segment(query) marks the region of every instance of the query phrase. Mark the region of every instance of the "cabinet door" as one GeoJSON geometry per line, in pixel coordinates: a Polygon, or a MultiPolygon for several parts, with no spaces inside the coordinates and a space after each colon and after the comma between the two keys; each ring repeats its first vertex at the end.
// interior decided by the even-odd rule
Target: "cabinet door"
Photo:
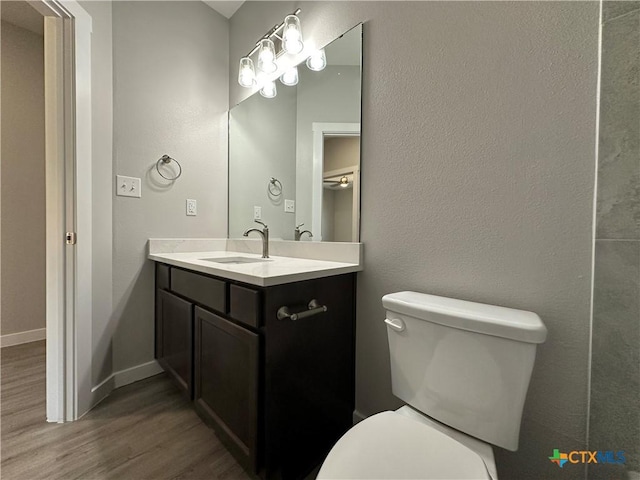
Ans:
{"type": "Polygon", "coordinates": [[[193,398],[192,380],[193,376],[193,363],[192,359],[193,347],[193,305],[189,302],[182,299],[164,290],[157,290],[158,298],[156,317],[157,341],[159,347],[156,355],[159,363],[182,390],[186,393],[189,398],[193,398]]]}
{"type": "Polygon", "coordinates": [[[257,472],[258,385],[259,336],[252,332],[203,309],[195,307],[195,401],[197,411],[216,428],[221,438],[250,471],[257,472]]]}

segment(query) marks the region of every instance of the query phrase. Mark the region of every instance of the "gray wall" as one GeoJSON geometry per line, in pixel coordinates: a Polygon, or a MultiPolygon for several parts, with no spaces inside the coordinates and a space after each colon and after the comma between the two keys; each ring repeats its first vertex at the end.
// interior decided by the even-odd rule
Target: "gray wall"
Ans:
{"type": "Polygon", "coordinates": [[[262,221],[269,225],[270,238],[293,240],[295,224],[295,213],[284,212],[284,199],[296,199],[296,153],[295,149],[296,135],[296,107],[298,87],[286,87],[277,81],[278,95],[272,99],[264,98],[258,93],[231,109],[229,119],[229,238],[239,238],[246,229],[254,227],[263,228],[253,222],[253,206],[261,206],[262,221]],[[283,187],[280,197],[268,194],[269,181],[272,176],[278,179],[283,187]]]}
{"type": "Polygon", "coordinates": [[[142,199],[113,196],[113,369],[117,371],[153,360],[153,264],[146,259],[146,245],[148,237],[224,237],[226,233],[227,197],[227,157],[228,63],[228,21],[202,2],[113,2],[114,135],[114,173],[142,178],[142,199]],[[183,169],[182,177],[172,184],[161,182],[154,169],[157,159],[165,153],[179,160],[183,169]],[[185,216],[185,202],[188,197],[198,201],[198,216],[185,216]]]}
{"type": "MultiPolygon", "coordinates": [[[[519,452],[497,451],[500,474],[508,479],[581,477],[585,469],[560,469],[547,460],[553,448],[570,450],[583,448],[586,440],[591,266],[598,39],[598,4],[593,2],[300,2],[304,34],[323,44],[364,20],[364,71],[362,137],[362,240],[366,246],[364,270],[358,279],[356,408],[365,415],[401,405],[391,392],[387,338],[380,298],[385,293],[408,289],[535,311],[542,317],[550,332],[547,342],[540,347],[526,406],[519,452]]],[[[293,2],[248,2],[231,18],[230,57],[235,63],[261,34],[298,6],[293,2]]],[[[230,103],[235,104],[246,94],[237,83],[231,66],[230,103]]]]}
{"type": "Polygon", "coordinates": [[[1,142],[2,172],[1,186],[2,256],[2,266],[1,335],[45,328],[46,315],[45,280],[45,147],[44,114],[44,44],[42,36],[3,21],[1,27],[1,45],[2,67],[1,74],[2,120],[1,142]]]}
{"type": "Polygon", "coordinates": [[[602,54],[596,234],[591,398],[589,446],[593,450],[622,450],[626,452],[627,463],[625,467],[589,465],[589,478],[624,478],[624,468],[640,472],[640,462],[637,454],[640,443],[640,2],[607,2],[603,3],[602,54]]]}

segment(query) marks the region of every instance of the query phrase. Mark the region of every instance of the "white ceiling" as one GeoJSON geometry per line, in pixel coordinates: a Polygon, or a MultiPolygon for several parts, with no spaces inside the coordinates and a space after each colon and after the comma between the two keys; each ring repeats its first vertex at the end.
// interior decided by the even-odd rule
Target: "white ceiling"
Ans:
{"type": "Polygon", "coordinates": [[[25,1],[0,1],[0,16],[1,20],[10,23],[14,25],[28,30],[39,35],[44,35],[44,23],[43,16],[39,13],[25,1]]]}
{"type": "Polygon", "coordinates": [[[212,8],[227,18],[231,18],[232,16],[239,8],[244,2],[239,0],[232,1],[212,0],[203,0],[205,4],[212,8]]]}

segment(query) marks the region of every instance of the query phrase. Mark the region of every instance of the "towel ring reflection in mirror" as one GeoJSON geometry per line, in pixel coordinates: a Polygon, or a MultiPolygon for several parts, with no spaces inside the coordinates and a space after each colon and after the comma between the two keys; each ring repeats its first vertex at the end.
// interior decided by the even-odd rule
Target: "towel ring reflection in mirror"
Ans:
{"type": "Polygon", "coordinates": [[[279,197],[282,193],[282,184],[279,180],[274,177],[271,177],[268,186],[269,194],[274,197],[279,197]]]}
{"type": "Polygon", "coordinates": [[[181,176],[182,172],[182,168],[179,162],[173,158],[168,155],[164,154],[156,163],[156,169],[159,175],[165,179],[171,181],[175,181],[181,176]],[[175,162],[178,167],[178,172],[175,176],[171,177],[166,175],[162,173],[161,168],[160,170],[161,165],[169,165],[172,161],[175,162]]]}

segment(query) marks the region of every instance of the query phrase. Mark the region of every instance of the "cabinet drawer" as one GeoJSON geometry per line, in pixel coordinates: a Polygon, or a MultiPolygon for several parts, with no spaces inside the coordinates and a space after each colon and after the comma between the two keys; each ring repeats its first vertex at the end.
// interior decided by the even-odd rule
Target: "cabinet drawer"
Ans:
{"type": "Polygon", "coordinates": [[[259,291],[235,285],[230,285],[230,304],[229,315],[234,319],[251,326],[256,327],[260,327],[260,314],[261,310],[260,295],[259,291]]]}
{"type": "Polygon", "coordinates": [[[226,286],[225,282],[205,276],[173,268],[170,276],[171,290],[204,306],[220,312],[226,313],[226,286]]]}

